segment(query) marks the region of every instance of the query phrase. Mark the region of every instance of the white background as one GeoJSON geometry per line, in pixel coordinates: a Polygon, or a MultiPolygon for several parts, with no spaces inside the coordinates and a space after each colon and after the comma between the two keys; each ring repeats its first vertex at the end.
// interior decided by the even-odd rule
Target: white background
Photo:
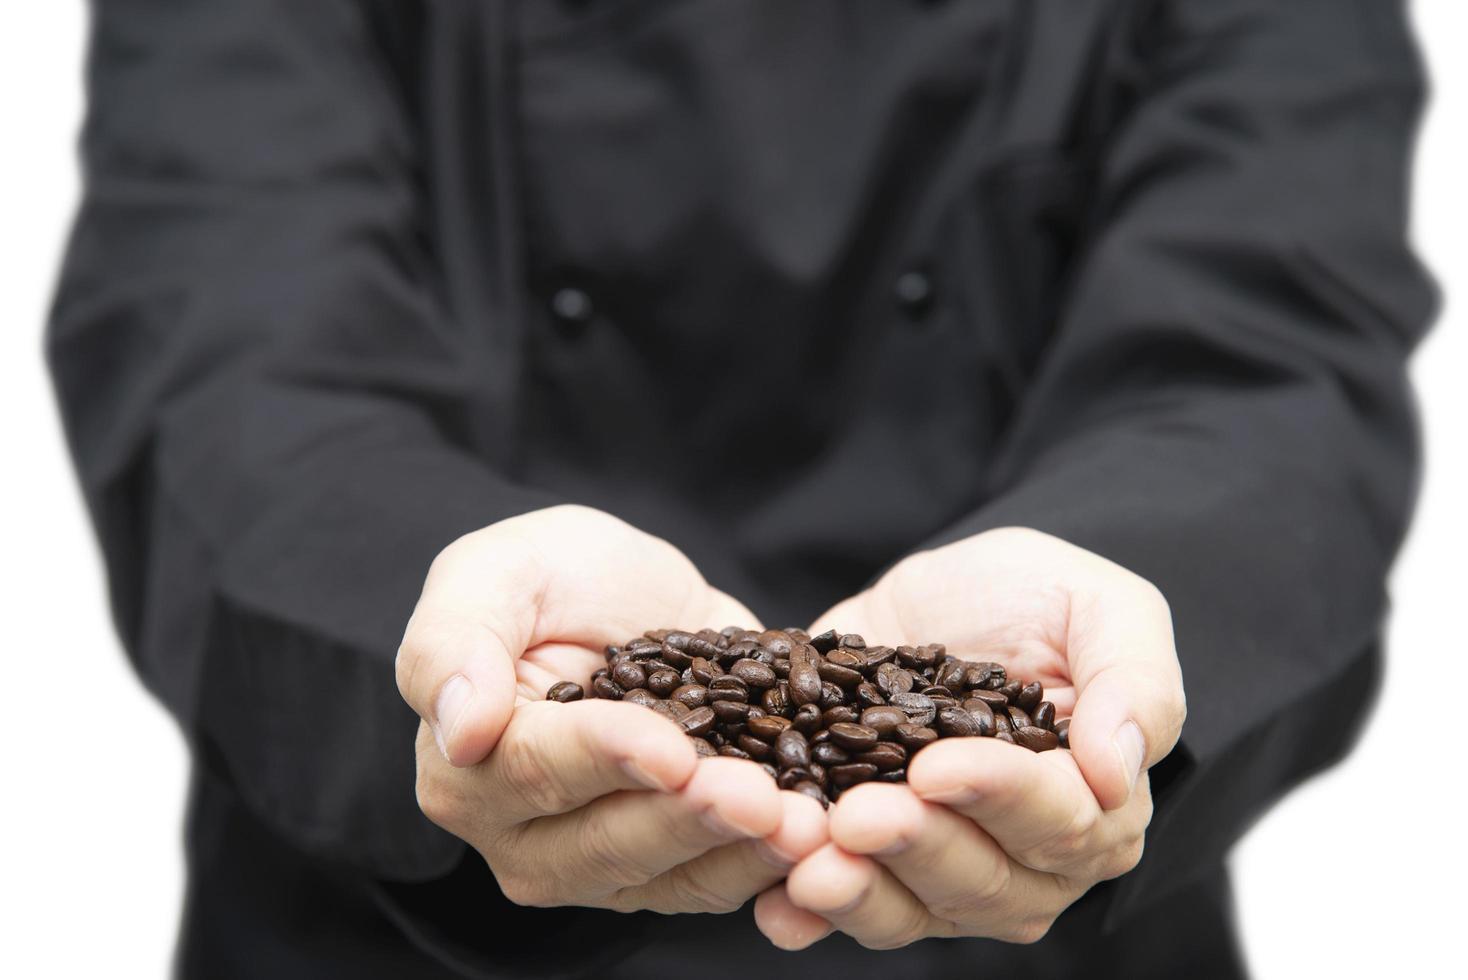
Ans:
{"type": "MultiPolygon", "coordinates": [[[[166,974],[181,903],[181,812],[185,793],[185,755],[173,723],[132,678],[110,630],[96,551],[69,470],[40,356],[40,334],[77,185],[74,151],[86,14],[78,0],[47,0],[15,9],[0,42],[0,195],[0,450],[6,463],[0,486],[0,582],[5,627],[0,718],[0,976],[155,977],[166,974]]],[[[1429,467],[1417,522],[1394,578],[1395,605],[1387,686],[1361,746],[1346,764],[1297,791],[1255,828],[1236,853],[1240,921],[1255,972],[1263,980],[1301,976],[1413,976],[1461,966],[1462,883],[1468,871],[1463,794],[1465,769],[1456,698],[1468,687],[1468,646],[1457,618],[1468,603],[1464,566],[1468,457],[1464,452],[1468,373],[1468,281],[1468,50],[1468,2],[1420,0],[1416,12],[1419,34],[1435,75],[1435,99],[1418,154],[1416,240],[1449,295],[1444,316],[1416,359],[1415,373],[1425,414],[1429,467]]]]}

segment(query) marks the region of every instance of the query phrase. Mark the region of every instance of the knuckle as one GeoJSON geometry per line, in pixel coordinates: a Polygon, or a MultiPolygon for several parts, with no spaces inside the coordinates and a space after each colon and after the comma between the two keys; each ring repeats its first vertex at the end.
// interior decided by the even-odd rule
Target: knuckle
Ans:
{"type": "Polygon", "coordinates": [[[1145,846],[1142,838],[1137,839],[1115,849],[1104,864],[1102,870],[1102,880],[1115,878],[1128,873],[1137,867],[1143,855],[1145,846]]]}
{"type": "Polygon", "coordinates": [[[546,764],[547,755],[539,735],[525,733],[510,746],[505,746],[506,751],[499,760],[504,780],[530,809],[537,813],[552,814],[563,812],[571,805],[571,794],[562,775],[552,766],[546,764]]]}
{"type": "Polygon", "coordinates": [[[738,910],[744,904],[742,899],[723,893],[700,875],[689,873],[680,873],[670,877],[669,892],[676,911],[724,914],[738,910]]]}
{"type": "Polygon", "coordinates": [[[974,888],[952,896],[939,903],[934,910],[942,918],[955,922],[971,922],[991,913],[996,904],[1000,902],[1010,885],[1011,875],[1009,865],[1006,861],[999,865],[999,871],[974,888]]]}
{"type": "Polygon", "coordinates": [[[446,787],[441,779],[435,776],[429,767],[420,766],[415,786],[416,799],[421,812],[434,824],[449,831],[456,824],[460,809],[458,796],[446,787]]]}
{"type": "Polygon", "coordinates": [[[1047,935],[1054,922],[1054,917],[1037,916],[1021,920],[1005,930],[1003,935],[997,937],[1006,942],[1022,945],[1030,945],[1038,942],[1047,935]]]}
{"type": "Polygon", "coordinates": [[[609,820],[599,815],[600,811],[591,810],[580,828],[576,850],[579,866],[587,879],[613,889],[630,887],[647,883],[653,876],[639,856],[630,854],[609,820]]]}
{"type": "Polygon", "coordinates": [[[1081,805],[1065,827],[1031,851],[1037,867],[1048,868],[1061,868],[1073,866],[1086,858],[1092,847],[1097,815],[1091,808],[1081,805]]]}
{"type": "Polygon", "coordinates": [[[546,879],[519,874],[504,874],[496,876],[502,894],[512,903],[520,907],[533,908],[546,908],[559,904],[555,899],[550,884],[546,879]]]}
{"type": "Polygon", "coordinates": [[[871,935],[858,940],[864,947],[875,950],[890,950],[902,948],[923,939],[926,934],[926,913],[915,907],[907,912],[900,923],[890,931],[871,935]]]}

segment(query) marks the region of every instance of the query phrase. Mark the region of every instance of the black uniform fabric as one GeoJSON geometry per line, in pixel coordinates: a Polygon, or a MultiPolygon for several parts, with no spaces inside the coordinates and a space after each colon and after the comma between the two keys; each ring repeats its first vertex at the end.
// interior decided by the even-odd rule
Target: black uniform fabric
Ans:
{"type": "Polygon", "coordinates": [[[1030,976],[1239,976],[1222,864],[1228,845],[1282,792],[1347,749],[1378,677],[1384,577],[1409,513],[1418,462],[1405,362],[1431,311],[1432,291],[1404,244],[1405,168],[1423,84],[1399,4],[1382,0],[975,0],[971,2],[490,2],[486,0],[95,0],[83,204],[63,275],[48,348],[78,466],[106,553],[117,623],[141,676],[187,731],[196,758],[180,973],[190,976],[664,975],[696,960],[702,976],[853,976],[879,962],[929,977],[1024,967],[1030,976]],[[707,937],[689,951],[686,920],[511,906],[472,852],[420,816],[413,798],[412,715],[396,695],[391,661],[430,558],[460,533],[561,500],[601,507],[671,541],[768,623],[800,625],[910,551],[1009,523],[1050,530],[1157,582],[1172,603],[1191,713],[1180,749],[1154,773],[1159,807],[1141,867],[1086,897],[1035,947],[955,940],[877,955],[835,938],[804,954],[773,954],[754,936],[747,912],[701,922],[707,937]]]}

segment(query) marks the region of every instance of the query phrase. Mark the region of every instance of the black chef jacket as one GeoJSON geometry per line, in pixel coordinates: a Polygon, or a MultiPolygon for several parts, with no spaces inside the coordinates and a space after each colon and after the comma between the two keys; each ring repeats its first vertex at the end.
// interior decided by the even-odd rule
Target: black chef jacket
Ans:
{"type": "Polygon", "coordinates": [[[866,976],[880,962],[907,976],[1238,976],[1222,860],[1242,830],[1291,785],[1342,755],[1360,726],[1378,676],[1384,576],[1407,522],[1417,466],[1405,362],[1429,315],[1433,293],[1404,245],[1405,167],[1423,83],[1398,4],[1384,0],[976,0],[972,2],[415,0],[95,0],[84,152],[86,194],[67,258],[47,348],[79,470],[104,547],[118,627],[141,676],[186,731],[195,759],[180,970],[186,976],[866,976]],[[394,652],[431,556],[462,532],[563,500],[601,507],[671,541],[769,624],[802,624],[906,553],[1004,524],[1036,526],[1107,556],[1156,582],[1172,602],[1191,713],[1179,750],[1154,773],[1158,811],[1138,870],[1089,894],[1035,947],[952,940],[877,954],[835,937],[802,954],[777,953],[754,934],[748,912],[694,918],[513,907],[473,852],[423,819],[414,803],[413,718],[393,687],[394,652]]]}

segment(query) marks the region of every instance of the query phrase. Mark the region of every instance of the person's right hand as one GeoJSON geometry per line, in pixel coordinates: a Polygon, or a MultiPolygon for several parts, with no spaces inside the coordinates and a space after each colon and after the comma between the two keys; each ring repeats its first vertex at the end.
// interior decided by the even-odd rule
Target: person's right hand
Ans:
{"type": "Polygon", "coordinates": [[[396,676],[404,697],[423,719],[418,738],[418,799],[430,819],[471,844],[485,858],[507,898],[528,906],[576,905],[669,912],[728,911],[783,878],[790,865],[825,842],[825,816],[815,801],[778,789],[755,764],[731,758],[698,759],[689,741],[672,722],[640,706],[598,700],[561,704],[542,700],[543,691],[560,679],[584,682],[604,662],[599,650],[656,623],[695,628],[733,623],[756,625],[748,609],[708,585],[677,549],[606,514],[580,507],[556,507],[502,522],[455,541],[435,560],[399,651],[396,676]]]}

